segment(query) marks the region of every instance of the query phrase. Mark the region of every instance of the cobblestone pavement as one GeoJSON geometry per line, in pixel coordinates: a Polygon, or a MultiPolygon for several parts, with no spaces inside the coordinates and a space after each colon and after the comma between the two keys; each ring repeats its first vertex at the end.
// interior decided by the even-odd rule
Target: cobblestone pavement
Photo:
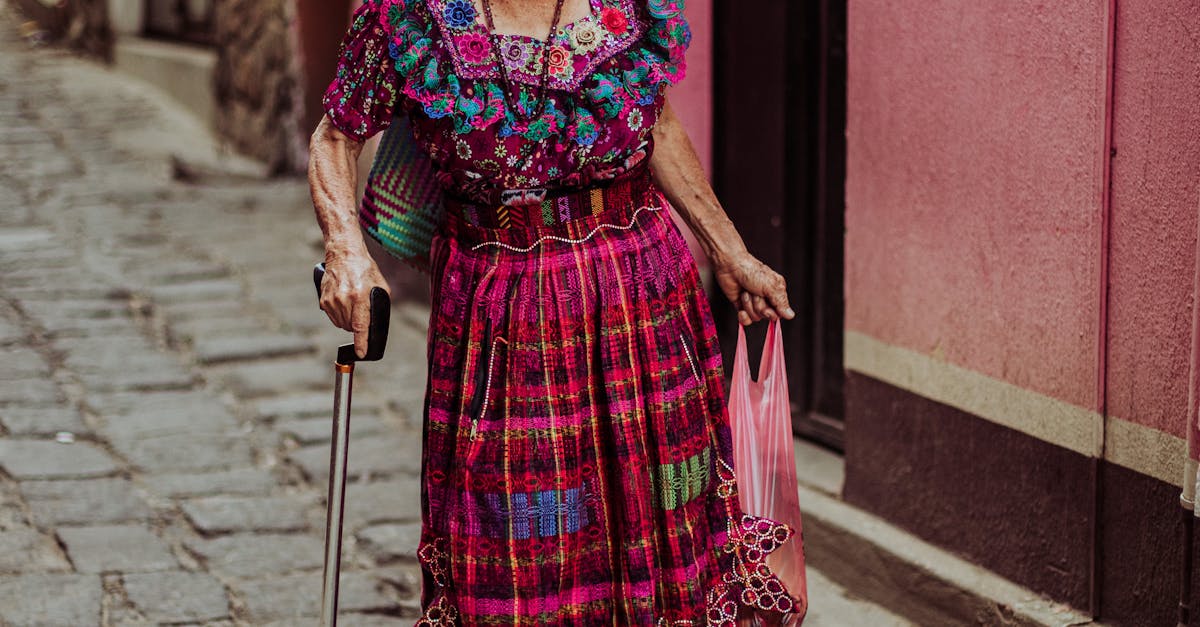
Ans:
{"type": "MultiPolygon", "coordinates": [[[[312,625],[319,605],[333,347],[347,339],[318,312],[306,279],[321,247],[302,180],[262,181],[251,166],[219,155],[204,129],[134,80],[60,52],[26,46],[0,0],[0,395],[0,625],[312,625]]],[[[414,552],[419,530],[419,423],[424,381],[425,306],[421,294],[394,307],[388,360],[360,367],[356,382],[341,622],[349,627],[413,624],[419,587],[414,552]]],[[[830,599],[813,624],[901,624],[887,613],[852,600],[815,573],[813,595],[830,599]]]]}

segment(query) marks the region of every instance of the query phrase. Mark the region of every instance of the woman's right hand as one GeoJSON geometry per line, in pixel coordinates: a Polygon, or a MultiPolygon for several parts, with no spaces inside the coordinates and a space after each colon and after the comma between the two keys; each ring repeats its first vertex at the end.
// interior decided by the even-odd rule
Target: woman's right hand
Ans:
{"type": "Polygon", "coordinates": [[[365,356],[368,348],[368,332],[370,321],[370,293],[373,287],[380,287],[389,292],[387,283],[375,262],[364,249],[360,252],[346,253],[337,253],[327,250],[325,257],[325,274],[321,284],[320,308],[324,311],[335,326],[353,333],[356,354],[361,358],[365,356]]]}

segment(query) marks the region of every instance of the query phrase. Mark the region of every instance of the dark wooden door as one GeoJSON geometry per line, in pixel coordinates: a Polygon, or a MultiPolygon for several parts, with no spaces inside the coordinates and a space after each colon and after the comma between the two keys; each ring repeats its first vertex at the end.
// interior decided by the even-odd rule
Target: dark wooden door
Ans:
{"type": "MultiPolygon", "coordinates": [[[[724,205],[754,254],[786,275],[797,319],[784,327],[795,431],[839,449],[842,445],[843,365],[842,361],[845,140],[845,50],[846,0],[759,0],[753,3],[718,0],[715,6],[716,44],[716,133],[714,182],[724,205]]],[[[729,304],[718,298],[715,309],[726,355],[731,357],[736,333],[736,318],[729,304]]],[[[760,348],[766,325],[750,331],[750,345],[760,348]]],[[[757,352],[752,350],[751,361],[756,364],[757,352]]]]}

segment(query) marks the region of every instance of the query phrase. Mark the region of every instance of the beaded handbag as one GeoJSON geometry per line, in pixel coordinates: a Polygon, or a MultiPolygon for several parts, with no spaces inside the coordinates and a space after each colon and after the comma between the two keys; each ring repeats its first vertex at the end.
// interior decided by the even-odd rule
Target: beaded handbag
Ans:
{"type": "Polygon", "coordinates": [[[359,221],[363,229],[392,255],[427,273],[433,236],[445,216],[442,192],[436,181],[431,161],[413,139],[407,116],[398,116],[383,134],[367,181],[366,188],[359,212],[359,221]]]}

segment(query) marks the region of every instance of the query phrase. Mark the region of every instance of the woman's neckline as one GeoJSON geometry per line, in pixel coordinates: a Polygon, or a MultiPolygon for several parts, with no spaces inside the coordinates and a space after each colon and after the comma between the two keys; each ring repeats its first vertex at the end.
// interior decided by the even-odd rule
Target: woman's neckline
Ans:
{"type": "MultiPolygon", "coordinates": [[[[584,22],[598,20],[602,6],[602,0],[586,0],[587,12],[580,17],[572,20],[560,22],[556,30],[562,31],[569,30],[584,22]]],[[[498,37],[506,39],[514,39],[530,41],[543,41],[546,37],[545,33],[534,35],[496,31],[494,34],[498,37]]],[[[475,21],[476,27],[486,32],[490,31],[486,22],[483,6],[483,0],[469,0],[475,9],[476,17],[475,21]]]]}

